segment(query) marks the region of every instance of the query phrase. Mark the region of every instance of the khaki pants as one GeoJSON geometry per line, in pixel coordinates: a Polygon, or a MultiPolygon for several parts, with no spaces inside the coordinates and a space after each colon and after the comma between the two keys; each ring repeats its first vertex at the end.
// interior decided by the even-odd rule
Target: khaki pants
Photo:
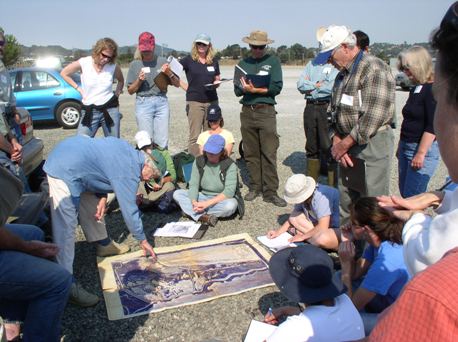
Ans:
{"type": "Polygon", "coordinates": [[[104,219],[97,221],[94,217],[99,200],[93,193],[83,193],[81,194],[79,207],[76,207],[68,187],[64,181],[47,175],[50,195],[50,205],[52,220],[53,239],[59,248],[59,252],[56,258],[57,262],[72,274],[73,272],[73,264],[75,249],[75,232],[78,222],[78,217],[82,229],[88,242],[98,241],[107,238],[107,233],[104,219]]]}
{"type": "Polygon", "coordinates": [[[277,134],[276,117],[276,112],[274,106],[270,105],[265,105],[258,107],[243,105],[241,113],[241,129],[245,158],[250,176],[250,190],[260,192],[262,192],[264,197],[268,197],[277,194],[279,183],[277,171],[277,152],[279,145],[279,135],[277,134]]]}
{"type": "Polygon", "coordinates": [[[204,103],[193,101],[186,101],[186,111],[188,119],[189,128],[188,151],[193,154],[194,151],[199,151],[198,147],[196,143],[200,133],[209,129],[207,123],[207,111],[210,104],[217,104],[219,101],[204,103]]]}

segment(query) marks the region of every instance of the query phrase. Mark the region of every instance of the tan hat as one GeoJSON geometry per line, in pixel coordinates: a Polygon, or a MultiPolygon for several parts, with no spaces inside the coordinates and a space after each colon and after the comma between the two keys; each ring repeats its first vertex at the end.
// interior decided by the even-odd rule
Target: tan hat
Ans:
{"type": "Polygon", "coordinates": [[[316,181],[311,177],[306,176],[303,174],[295,174],[286,180],[284,198],[287,203],[294,204],[298,204],[303,202],[309,198],[313,193],[316,187],[316,181]]]}
{"type": "Polygon", "coordinates": [[[242,41],[251,45],[259,46],[264,45],[270,44],[274,42],[274,40],[269,39],[267,33],[268,32],[258,30],[250,33],[251,34],[247,37],[242,38],[242,41]]]}

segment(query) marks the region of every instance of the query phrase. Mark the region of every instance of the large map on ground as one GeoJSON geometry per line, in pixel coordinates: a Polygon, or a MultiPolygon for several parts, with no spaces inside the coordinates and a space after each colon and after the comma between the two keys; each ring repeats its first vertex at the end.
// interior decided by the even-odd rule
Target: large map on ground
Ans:
{"type": "Polygon", "coordinates": [[[219,239],[199,242],[186,245],[160,248],[155,249],[159,259],[155,264],[148,258],[142,257],[142,251],[98,260],[98,264],[109,320],[115,320],[150,313],[211,300],[224,296],[232,295],[253,289],[273,285],[268,268],[269,253],[246,234],[240,234],[219,239]]]}

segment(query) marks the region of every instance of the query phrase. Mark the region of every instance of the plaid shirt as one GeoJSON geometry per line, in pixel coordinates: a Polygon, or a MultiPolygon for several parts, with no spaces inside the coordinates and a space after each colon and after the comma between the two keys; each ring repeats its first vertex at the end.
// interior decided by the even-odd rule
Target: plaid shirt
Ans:
{"type": "Polygon", "coordinates": [[[377,130],[391,123],[395,114],[395,81],[387,64],[378,58],[364,53],[362,56],[358,55],[348,67],[340,72],[336,78],[333,89],[330,110],[335,111],[336,115],[336,123],[331,129],[332,134],[336,133],[343,137],[349,134],[360,145],[368,143],[369,139],[376,134],[377,130]],[[347,100],[342,101],[344,96],[347,100]]]}
{"type": "Polygon", "coordinates": [[[380,319],[369,337],[369,341],[458,341],[458,247],[447,253],[441,260],[415,276],[405,288],[402,294],[397,300],[380,319]]]}

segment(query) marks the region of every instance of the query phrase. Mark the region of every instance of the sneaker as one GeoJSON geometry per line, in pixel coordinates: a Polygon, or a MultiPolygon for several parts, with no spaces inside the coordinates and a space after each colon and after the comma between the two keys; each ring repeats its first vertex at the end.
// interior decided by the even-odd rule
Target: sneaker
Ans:
{"type": "Polygon", "coordinates": [[[275,206],[282,207],[286,207],[287,205],[286,201],[275,194],[276,195],[273,195],[266,197],[263,198],[264,202],[266,202],[274,204],[275,206]]]}
{"type": "Polygon", "coordinates": [[[128,252],[130,251],[130,247],[128,245],[124,244],[119,244],[113,241],[111,241],[107,246],[103,246],[99,244],[98,243],[96,253],[98,257],[105,257],[123,254],[128,252]]]}
{"type": "Polygon", "coordinates": [[[216,225],[218,221],[218,217],[214,215],[203,214],[203,215],[199,217],[198,221],[208,225],[212,227],[216,226],[216,225]]]}
{"type": "Polygon", "coordinates": [[[244,200],[247,201],[252,201],[259,196],[260,196],[260,192],[259,191],[251,190],[245,195],[244,200]]]}
{"type": "Polygon", "coordinates": [[[95,295],[90,293],[87,291],[77,283],[72,283],[70,291],[69,302],[70,303],[83,307],[88,307],[96,305],[99,301],[99,297],[95,295]]]}

